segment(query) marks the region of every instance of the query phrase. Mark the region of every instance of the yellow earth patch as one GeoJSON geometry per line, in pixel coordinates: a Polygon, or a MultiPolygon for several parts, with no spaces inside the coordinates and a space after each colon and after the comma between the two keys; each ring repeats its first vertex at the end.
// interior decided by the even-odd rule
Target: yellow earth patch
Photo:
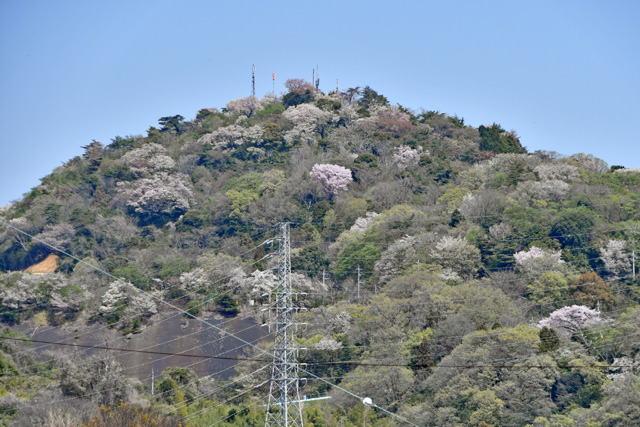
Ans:
{"type": "Polygon", "coordinates": [[[53,254],[49,254],[44,260],[27,268],[25,271],[26,272],[37,274],[40,273],[49,273],[54,272],[57,268],[57,262],[59,258],[58,256],[53,254]]]}

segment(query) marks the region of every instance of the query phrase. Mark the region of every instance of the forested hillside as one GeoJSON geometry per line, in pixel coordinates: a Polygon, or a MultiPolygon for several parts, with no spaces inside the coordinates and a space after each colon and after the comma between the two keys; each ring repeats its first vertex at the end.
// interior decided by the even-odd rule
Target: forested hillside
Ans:
{"type": "MultiPolygon", "coordinates": [[[[640,426],[640,286],[634,261],[640,235],[640,170],[609,165],[588,154],[562,155],[551,150],[528,153],[516,133],[494,123],[472,128],[460,117],[434,111],[413,111],[394,104],[369,86],[325,94],[303,80],[292,79],[285,95],[231,100],[223,109],[204,108],[190,121],[179,115],[163,117],[142,136],[117,136],[108,144],[93,140],[82,153],[42,178],[41,184],[0,213],[0,425],[128,425],[124,420],[138,420],[143,425],[263,425],[269,374],[261,352],[246,347],[247,362],[239,362],[232,379],[196,375],[191,360],[155,375],[152,396],[151,377],[127,374],[114,353],[104,349],[93,353],[52,345],[36,353],[28,341],[39,328],[55,328],[77,337],[98,328],[111,336],[95,345],[116,348],[143,338],[150,327],[176,315],[161,299],[202,318],[255,319],[255,329],[270,319],[262,309],[274,284],[277,223],[290,222],[294,286],[305,294],[297,301],[308,309],[297,314],[300,359],[311,372],[402,417],[392,417],[321,381],[305,380],[302,394],[332,396],[304,406],[306,426],[400,426],[403,418],[421,426],[640,426]],[[53,254],[59,256],[55,273],[36,274],[23,271],[53,254]]],[[[257,344],[268,350],[272,335],[257,344]]],[[[185,347],[183,352],[202,355],[202,350],[185,347]]]]}

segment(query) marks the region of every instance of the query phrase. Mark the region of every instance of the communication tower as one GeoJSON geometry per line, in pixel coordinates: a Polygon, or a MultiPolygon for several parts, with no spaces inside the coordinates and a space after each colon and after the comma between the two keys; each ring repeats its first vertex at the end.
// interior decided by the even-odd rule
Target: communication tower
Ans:
{"type": "Polygon", "coordinates": [[[252,96],[255,97],[255,65],[253,65],[252,68],[252,96]]]}

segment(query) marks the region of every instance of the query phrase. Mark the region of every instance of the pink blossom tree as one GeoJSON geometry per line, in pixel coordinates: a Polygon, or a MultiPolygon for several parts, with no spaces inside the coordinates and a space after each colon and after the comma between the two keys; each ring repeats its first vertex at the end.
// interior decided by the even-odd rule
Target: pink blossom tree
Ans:
{"type": "Polygon", "coordinates": [[[311,177],[320,181],[322,184],[326,193],[331,197],[332,197],[338,194],[339,190],[347,190],[347,185],[353,181],[351,170],[338,165],[326,164],[315,164],[310,173],[311,177]]]}
{"type": "Polygon", "coordinates": [[[551,313],[549,317],[542,320],[538,323],[538,327],[561,327],[571,332],[575,332],[588,327],[602,325],[610,322],[610,320],[601,318],[598,310],[591,309],[585,306],[579,305],[574,305],[561,308],[551,313]]]}

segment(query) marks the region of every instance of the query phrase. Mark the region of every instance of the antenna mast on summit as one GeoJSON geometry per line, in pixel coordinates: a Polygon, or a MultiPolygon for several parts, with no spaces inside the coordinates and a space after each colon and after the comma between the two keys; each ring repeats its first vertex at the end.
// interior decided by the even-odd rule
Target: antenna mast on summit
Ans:
{"type": "Polygon", "coordinates": [[[276,73],[272,73],[273,87],[272,94],[275,95],[275,87],[276,73]]]}
{"type": "Polygon", "coordinates": [[[319,69],[318,65],[316,65],[315,79],[314,84],[317,91],[319,88],[320,79],[319,78],[319,69]]]}
{"type": "Polygon", "coordinates": [[[253,65],[252,68],[252,96],[255,97],[255,65],[253,65]]]}

